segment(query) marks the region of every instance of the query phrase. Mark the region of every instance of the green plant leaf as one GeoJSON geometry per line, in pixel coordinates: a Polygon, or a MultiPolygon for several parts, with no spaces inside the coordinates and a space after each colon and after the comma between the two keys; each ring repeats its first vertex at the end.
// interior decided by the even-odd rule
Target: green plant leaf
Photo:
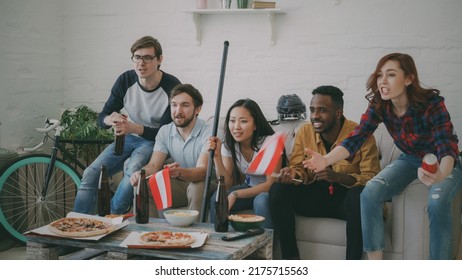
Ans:
{"type": "MultiPolygon", "coordinates": [[[[82,105],[75,108],[68,109],[64,111],[61,117],[61,124],[63,128],[61,135],[62,139],[75,140],[110,140],[114,139],[113,129],[102,129],[97,124],[98,113],[87,106],[82,105]]],[[[67,149],[74,155],[85,160],[88,163],[92,162],[99,154],[101,147],[94,147],[98,145],[82,144],[76,144],[72,145],[67,145],[67,149]]]]}

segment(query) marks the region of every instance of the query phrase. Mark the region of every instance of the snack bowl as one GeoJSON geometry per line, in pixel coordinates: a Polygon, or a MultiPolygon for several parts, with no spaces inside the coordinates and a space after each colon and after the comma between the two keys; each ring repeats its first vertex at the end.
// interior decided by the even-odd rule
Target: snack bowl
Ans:
{"type": "Polygon", "coordinates": [[[252,214],[236,214],[228,216],[228,219],[232,227],[237,231],[244,232],[250,229],[260,228],[261,226],[265,220],[265,218],[261,216],[252,214]]]}
{"type": "Polygon", "coordinates": [[[199,214],[199,211],[195,210],[189,210],[171,209],[173,210],[168,210],[163,213],[168,223],[174,226],[178,226],[182,227],[191,225],[196,219],[199,214]]]}

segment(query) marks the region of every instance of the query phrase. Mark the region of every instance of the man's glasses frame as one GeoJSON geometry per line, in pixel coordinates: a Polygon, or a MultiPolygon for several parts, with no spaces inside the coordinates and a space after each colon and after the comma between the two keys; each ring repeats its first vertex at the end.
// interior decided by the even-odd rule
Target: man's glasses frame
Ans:
{"type": "Polygon", "coordinates": [[[138,63],[142,60],[144,63],[148,64],[152,62],[156,56],[144,55],[146,56],[133,55],[131,58],[131,59],[134,63],[138,63]]]}

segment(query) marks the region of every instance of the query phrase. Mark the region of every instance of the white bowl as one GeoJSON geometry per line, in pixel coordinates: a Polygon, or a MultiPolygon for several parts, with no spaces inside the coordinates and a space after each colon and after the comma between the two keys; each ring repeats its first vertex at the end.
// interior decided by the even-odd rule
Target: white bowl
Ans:
{"type": "Polygon", "coordinates": [[[196,219],[199,213],[199,211],[195,210],[178,210],[180,209],[174,210],[175,209],[171,210],[168,210],[163,213],[166,219],[171,225],[176,226],[182,226],[180,227],[188,226],[193,223],[196,219]]]}

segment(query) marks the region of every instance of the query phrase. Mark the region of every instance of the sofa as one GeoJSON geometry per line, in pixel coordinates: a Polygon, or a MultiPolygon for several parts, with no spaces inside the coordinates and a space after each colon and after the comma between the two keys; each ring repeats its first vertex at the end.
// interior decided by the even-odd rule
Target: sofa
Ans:
{"type": "MultiPolygon", "coordinates": [[[[429,258],[429,223],[427,213],[428,188],[417,179],[416,179],[400,194],[392,198],[392,200],[386,203],[387,215],[385,222],[385,242],[384,259],[399,259],[420,260],[429,258]]],[[[338,260],[345,259],[346,249],[346,221],[329,218],[315,218],[296,216],[296,237],[301,259],[314,260],[338,260]]],[[[402,153],[396,146],[382,123],[374,133],[379,152],[380,164],[382,168],[386,166],[402,153]]],[[[453,226],[452,235],[452,258],[456,257],[460,241],[461,229],[462,190],[458,192],[451,205],[453,226]]],[[[299,127],[306,123],[303,119],[290,121],[272,122],[273,129],[286,135],[285,145],[286,153],[289,158],[293,147],[293,140],[299,127]]],[[[275,238],[273,259],[280,259],[280,250],[276,233],[275,238]]],[[[219,119],[219,129],[223,128],[224,118],[219,119]]],[[[206,121],[213,124],[213,116],[206,121]]]]}
{"type": "MultiPolygon", "coordinates": [[[[416,179],[400,194],[392,198],[390,202],[386,202],[387,214],[385,222],[385,242],[384,259],[429,259],[429,223],[427,213],[428,188],[417,179],[416,179]]],[[[301,259],[326,260],[336,260],[345,259],[346,245],[346,221],[328,218],[313,218],[296,216],[296,237],[301,259]]],[[[394,144],[392,139],[382,124],[378,128],[374,134],[379,151],[380,164],[382,168],[398,157],[402,153],[394,144]]],[[[457,256],[461,227],[461,215],[462,193],[460,191],[452,201],[453,232],[452,239],[453,257],[457,256]]],[[[273,125],[274,130],[287,134],[285,145],[286,151],[289,157],[292,150],[293,139],[298,128],[305,123],[302,119],[295,121],[284,121],[273,125]]],[[[276,259],[280,256],[276,240],[274,258],[276,259]]]]}

